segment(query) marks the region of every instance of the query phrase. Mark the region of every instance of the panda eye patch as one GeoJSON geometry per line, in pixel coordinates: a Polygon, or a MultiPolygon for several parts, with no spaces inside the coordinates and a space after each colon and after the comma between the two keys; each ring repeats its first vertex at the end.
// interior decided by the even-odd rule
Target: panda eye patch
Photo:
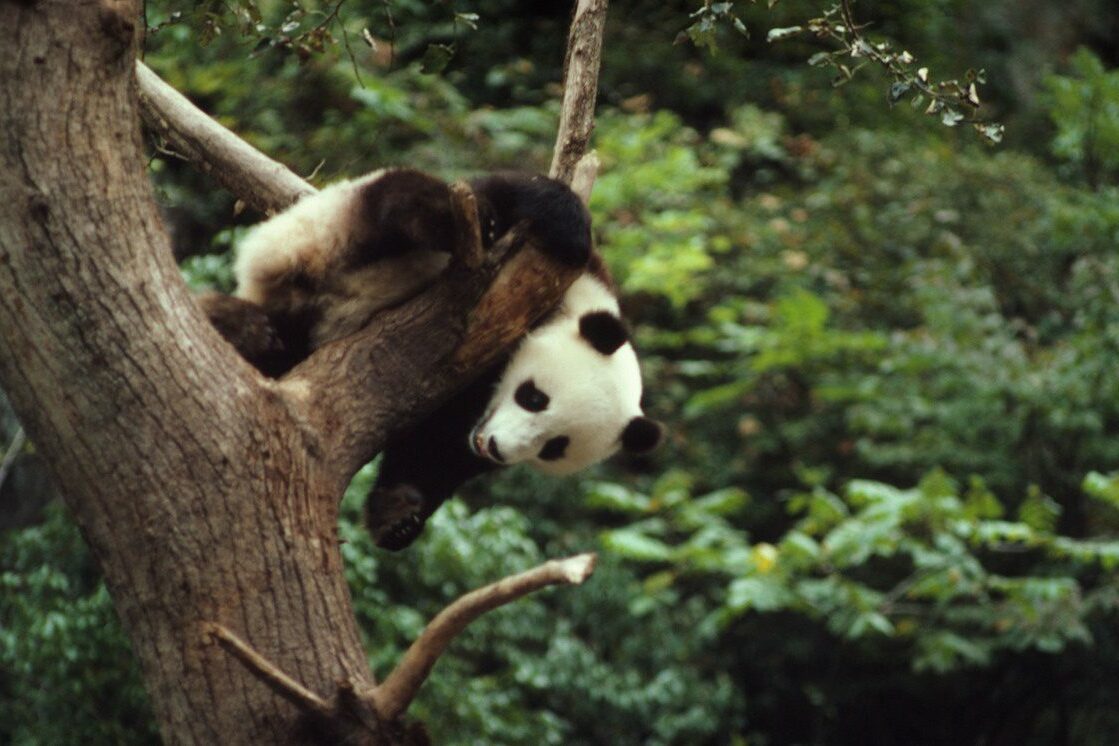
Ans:
{"type": "Polygon", "coordinates": [[[539,453],[538,458],[545,461],[553,461],[561,458],[565,455],[566,449],[571,440],[566,436],[557,436],[547,441],[539,453]]]}
{"type": "Polygon", "coordinates": [[[535,386],[534,382],[530,379],[519,385],[515,392],[514,397],[515,402],[524,409],[530,412],[540,412],[546,409],[550,400],[547,394],[546,394],[535,386]]]}

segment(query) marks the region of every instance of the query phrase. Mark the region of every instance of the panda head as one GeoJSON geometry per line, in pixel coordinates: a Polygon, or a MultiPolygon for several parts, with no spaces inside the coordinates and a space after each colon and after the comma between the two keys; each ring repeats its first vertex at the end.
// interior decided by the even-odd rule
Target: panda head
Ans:
{"type": "Polygon", "coordinates": [[[528,335],[515,352],[501,376],[485,414],[470,435],[470,446],[476,454],[500,464],[528,463],[543,472],[555,475],[570,474],[604,459],[621,449],[633,453],[648,453],[660,443],[663,428],[641,412],[642,387],[638,360],[618,314],[617,302],[601,282],[587,274],[573,284],[556,315],[528,335]]]}

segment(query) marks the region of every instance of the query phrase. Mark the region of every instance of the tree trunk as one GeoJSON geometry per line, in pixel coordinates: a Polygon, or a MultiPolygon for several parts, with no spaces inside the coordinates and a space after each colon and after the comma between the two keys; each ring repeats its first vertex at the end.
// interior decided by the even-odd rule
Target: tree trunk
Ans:
{"type": "Polygon", "coordinates": [[[133,74],[137,2],[0,2],[0,350],[0,381],[31,437],[51,465],[69,507],[94,551],[147,680],[155,712],[166,741],[178,743],[295,743],[299,710],[278,696],[203,634],[201,622],[211,619],[237,631],[267,657],[317,692],[333,692],[340,680],[368,682],[368,669],[349,602],[336,541],[336,478],[322,479],[286,403],[226,349],[192,302],[172,259],[144,167],[133,74]]]}

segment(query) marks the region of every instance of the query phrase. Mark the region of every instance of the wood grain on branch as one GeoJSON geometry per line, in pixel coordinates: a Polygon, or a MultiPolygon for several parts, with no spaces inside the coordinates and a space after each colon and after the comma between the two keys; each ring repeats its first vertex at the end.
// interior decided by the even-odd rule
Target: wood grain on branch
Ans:
{"type": "Polygon", "coordinates": [[[207,115],[164,81],[142,62],[136,61],[136,74],[141,114],[146,125],[166,142],[172,150],[218,182],[246,204],[263,213],[270,214],[286,208],[302,197],[317,190],[286,167],[263,154],[207,115]]]}
{"type": "Polygon", "coordinates": [[[557,136],[549,175],[571,184],[577,163],[587,151],[594,126],[594,117],[607,5],[607,0],[578,0],[569,33],[564,65],[564,92],[557,136]]]}

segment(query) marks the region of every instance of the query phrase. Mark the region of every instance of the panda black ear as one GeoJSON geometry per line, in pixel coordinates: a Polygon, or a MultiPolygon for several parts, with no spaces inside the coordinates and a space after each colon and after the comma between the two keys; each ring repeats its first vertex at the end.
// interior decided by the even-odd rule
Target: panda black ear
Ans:
{"type": "Polygon", "coordinates": [[[633,418],[628,422],[621,435],[622,448],[627,452],[634,454],[643,454],[648,453],[655,449],[661,442],[664,430],[663,426],[656,421],[644,416],[638,416],[633,418]]]}
{"type": "Polygon", "coordinates": [[[612,354],[627,341],[628,336],[624,326],[618,317],[606,311],[600,311],[584,314],[580,319],[579,325],[580,333],[594,349],[603,354],[608,356],[612,354]]]}

